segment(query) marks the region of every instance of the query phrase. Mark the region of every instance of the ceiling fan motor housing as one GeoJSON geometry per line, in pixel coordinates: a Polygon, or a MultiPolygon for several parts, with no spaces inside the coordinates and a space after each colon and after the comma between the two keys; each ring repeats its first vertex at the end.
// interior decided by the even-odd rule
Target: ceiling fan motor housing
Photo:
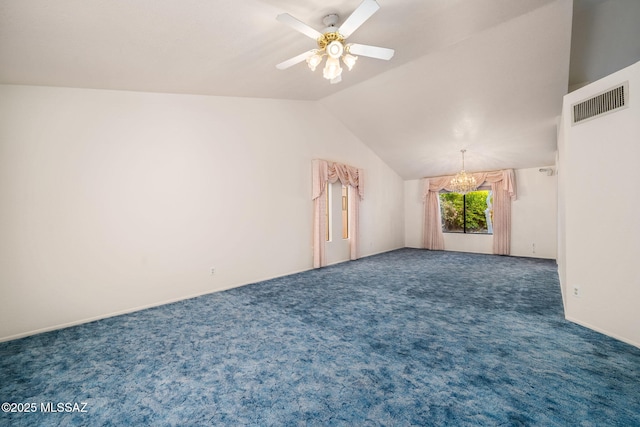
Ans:
{"type": "Polygon", "coordinates": [[[326,48],[329,45],[334,42],[338,42],[342,45],[344,41],[344,37],[336,31],[322,34],[317,40],[318,46],[321,50],[326,48]]]}
{"type": "Polygon", "coordinates": [[[330,29],[329,33],[331,31],[337,29],[335,28],[339,20],[339,15],[335,14],[328,14],[330,15],[326,15],[323,19],[323,24],[330,29]]]}

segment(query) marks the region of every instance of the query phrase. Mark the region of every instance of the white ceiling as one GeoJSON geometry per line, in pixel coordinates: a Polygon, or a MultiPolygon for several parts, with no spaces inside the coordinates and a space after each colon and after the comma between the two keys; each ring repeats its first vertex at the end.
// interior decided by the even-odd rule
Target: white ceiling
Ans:
{"type": "Polygon", "coordinates": [[[276,21],[275,17],[285,11],[321,31],[323,15],[337,12],[344,20],[359,4],[358,0],[0,0],[0,83],[319,101],[405,179],[453,173],[460,168],[460,149],[466,148],[467,171],[536,167],[555,163],[556,123],[568,85],[572,10],[572,0],[377,0],[382,8],[348,39],[352,42],[395,48],[396,54],[390,62],[361,57],[352,71],[344,71],[342,83],[333,86],[321,77],[321,69],[313,73],[302,63],[281,72],[274,65],[316,46],[314,41],[276,21]]]}

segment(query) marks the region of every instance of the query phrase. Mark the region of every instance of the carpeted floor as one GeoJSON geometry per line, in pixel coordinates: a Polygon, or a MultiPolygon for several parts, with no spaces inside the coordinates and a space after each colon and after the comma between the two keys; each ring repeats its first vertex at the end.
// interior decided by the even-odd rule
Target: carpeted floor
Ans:
{"type": "Polygon", "coordinates": [[[446,425],[627,426],[640,425],[640,350],[564,320],[555,261],[510,257],[403,249],[326,268],[262,282],[169,305],[0,344],[0,402],[26,403],[35,413],[0,413],[0,426],[82,425],[87,426],[199,425],[232,426],[257,425],[440,426],[446,425]]]}

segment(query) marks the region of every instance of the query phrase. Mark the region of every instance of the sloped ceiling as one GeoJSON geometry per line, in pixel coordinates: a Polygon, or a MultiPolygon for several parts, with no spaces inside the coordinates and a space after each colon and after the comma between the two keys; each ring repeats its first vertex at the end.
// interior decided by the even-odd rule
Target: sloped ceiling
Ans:
{"type": "Polygon", "coordinates": [[[350,37],[348,41],[394,48],[397,54],[388,62],[361,57],[352,72],[345,71],[342,83],[333,86],[321,77],[321,71],[311,72],[304,63],[283,71],[275,70],[275,64],[315,47],[313,41],[274,20],[279,13],[287,12],[321,31],[323,16],[335,12],[345,19],[358,5],[361,0],[180,0],[0,0],[0,83],[319,101],[405,179],[453,173],[460,168],[460,149],[467,149],[466,161],[467,171],[533,167],[555,163],[556,123],[568,85],[572,14],[572,0],[379,0],[381,9],[350,37]]]}
{"type": "Polygon", "coordinates": [[[556,144],[556,120],[560,112],[562,97],[567,92],[570,30],[566,23],[570,12],[565,5],[556,1],[481,32],[454,45],[425,56],[323,99],[322,103],[340,114],[346,125],[406,179],[455,173],[461,166],[460,148],[468,150],[465,156],[467,170],[491,170],[509,167],[522,168],[554,164],[556,144]]]}

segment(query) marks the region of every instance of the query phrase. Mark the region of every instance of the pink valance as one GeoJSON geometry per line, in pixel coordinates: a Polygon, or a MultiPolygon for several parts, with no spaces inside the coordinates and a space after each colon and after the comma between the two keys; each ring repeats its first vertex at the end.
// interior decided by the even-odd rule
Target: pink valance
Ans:
{"type": "Polygon", "coordinates": [[[342,185],[354,187],[361,201],[364,197],[364,187],[362,170],[351,166],[316,159],[312,161],[313,169],[313,195],[312,199],[314,200],[324,193],[327,183],[336,183],[339,179],[342,185]]]}
{"type": "MultiPolygon", "coordinates": [[[[485,183],[485,182],[490,184],[503,181],[503,190],[509,194],[511,200],[516,200],[517,196],[515,184],[514,172],[511,168],[507,170],[503,170],[488,172],[481,172],[469,174],[475,178],[479,186],[485,183]]],[[[441,192],[442,190],[451,191],[449,184],[454,175],[448,175],[450,176],[445,176],[426,178],[423,179],[423,189],[422,198],[425,202],[429,191],[441,192]]]]}

